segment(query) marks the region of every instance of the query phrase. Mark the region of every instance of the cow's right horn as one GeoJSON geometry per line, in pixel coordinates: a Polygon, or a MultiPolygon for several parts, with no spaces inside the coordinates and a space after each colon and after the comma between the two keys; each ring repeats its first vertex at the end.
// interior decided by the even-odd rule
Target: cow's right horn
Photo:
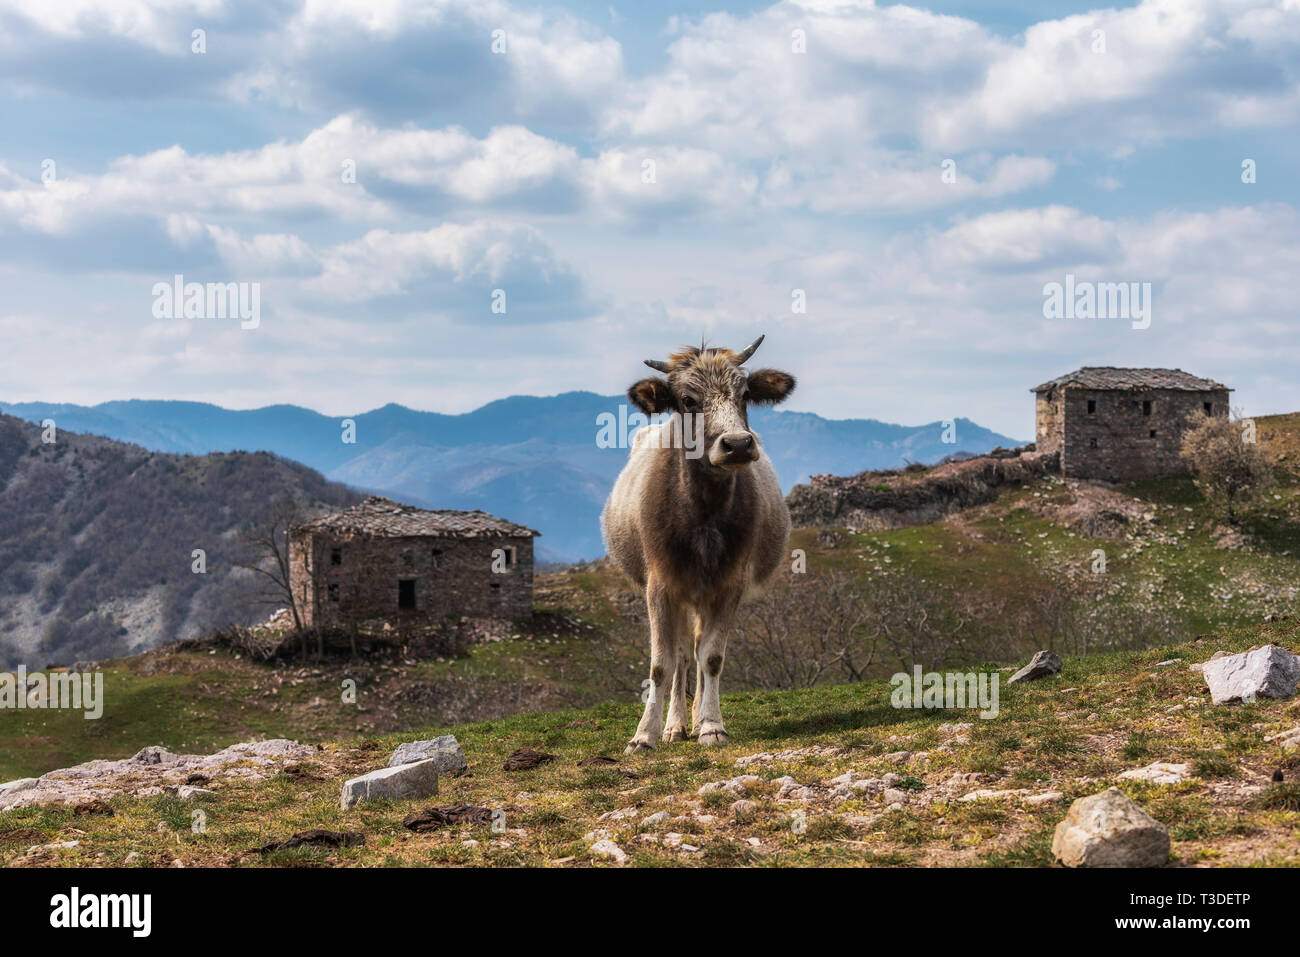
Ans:
{"type": "Polygon", "coordinates": [[[657,371],[664,373],[668,373],[670,370],[669,364],[663,361],[650,359],[643,360],[644,364],[657,371]]]}
{"type": "Polygon", "coordinates": [[[736,357],[736,365],[742,364],[752,356],[764,339],[766,335],[761,335],[736,357]]]}

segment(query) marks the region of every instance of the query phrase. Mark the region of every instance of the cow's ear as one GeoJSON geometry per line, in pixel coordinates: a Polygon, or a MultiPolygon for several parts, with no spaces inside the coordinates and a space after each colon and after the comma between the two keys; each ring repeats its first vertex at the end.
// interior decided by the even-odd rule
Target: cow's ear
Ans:
{"type": "Polygon", "coordinates": [[[761,369],[749,374],[747,382],[750,394],[750,402],[756,404],[775,404],[784,400],[795,389],[796,379],[787,373],[773,369],[761,369]]]}
{"type": "Polygon", "coordinates": [[[627,394],[631,403],[647,415],[651,415],[662,412],[672,407],[672,393],[665,379],[651,377],[636,382],[628,390],[627,394]]]}

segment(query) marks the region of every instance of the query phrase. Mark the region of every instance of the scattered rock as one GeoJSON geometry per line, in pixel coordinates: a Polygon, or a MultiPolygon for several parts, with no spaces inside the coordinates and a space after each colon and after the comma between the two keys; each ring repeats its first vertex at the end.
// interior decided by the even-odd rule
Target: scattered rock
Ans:
{"type": "Polygon", "coordinates": [[[145,747],[129,758],[118,760],[94,760],[68,768],[51,771],[37,779],[22,779],[0,787],[0,811],[36,805],[62,804],[74,807],[98,799],[106,800],[114,794],[125,793],[140,796],[160,795],[185,783],[197,773],[211,780],[218,777],[257,780],[273,775],[283,763],[316,754],[319,750],[284,738],[233,745],[210,755],[180,755],[160,746],[145,747]]]}
{"type": "Polygon", "coordinates": [[[1023,798],[1023,803],[1029,805],[1035,806],[1045,804],[1058,802],[1064,799],[1064,792],[1052,790],[1036,794],[1027,796],[1023,798]]]}
{"type": "Polygon", "coordinates": [[[750,800],[742,799],[736,801],[731,804],[729,809],[733,819],[738,822],[744,822],[752,819],[756,813],[757,809],[757,804],[750,800]]]}
{"type": "Polygon", "coordinates": [[[740,757],[734,762],[736,767],[742,768],[755,764],[767,764],[765,763],[803,760],[810,757],[826,757],[841,753],[841,748],[829,746],[812,746],[804,748],[786,750],[778,752],[766,752],[740,757]]]}
{"type": "Polygon", "coordinates": [[[185,785],[180,785],[176,791],[176,796],[181,800],[193,800],[200,797],[216,794],[213,790],[204,788],[185,785]]]}
{"type": "Polygon", "coordinates": [[[660,811],[649,815],[641,820],[641,825],[645,827],[655,827],[663,823],[669,819],[670,815],[668,811],[660,811]]]}
{"type": "Polygon", "coordinates": [[[593,856],[609,859],[620,866],[626,863],[627,855],[615,842],[607,838],[602,838],[591,845],[590,850],[593,856]]]}
{"type": "Polygon", "coordinates": [[[429,797],[438,793],[438,759],[427,759],[409,764],[384,768],[346,781],[342,787],[341,808],[348,809],[363,801],[384,798],[398,800],[429,797]]]}
{"type": "Polygon", "coordinates": [[[1015,798],[1026,798],[1033,793],[1028,789],[986,789],[973,790],[957,799],[961,802],[970,802],[980,800],[1009,800],[1015,798]]]}
{"type": "Polygon", "coordinates": [[[1188,778],[1191,770],[1190,765],[1186,764],[1175,764],[1163,762],[1156,762],[1142,768],[1129,770],[1118,775],[1119,779],[1145,781],[1157,784],[1177,784],[1188,778]]]}
{"type": "Polygon", "coordinates": [[[640,812],[634,807],[619,809],[603,813],[599,816],[599,820],[621,820],[634,817],[640,812]]]}
{"type": "Polygon", "coordinates": [[[461,747],[453,735],[444,735],[433,739],[413,742],[406,742],[398,746],[389,760],[388,766],[393,767],[425,760],[435,760],[440,774],[450,777],[458,776],[467,770],[467,762],[461,747]]]}
{"type": "Polygon", "coordinates": [[[1300,726],[1293,728],[1275,735],[1266,737],[1265,741],[1284,747],[1300,748],[1300,726]]]}
{"type": "Polygon", "coordinates": [[[912,757],[912,752],[905,750],[895,751],[884,755],[885,760],[895,764],[906,764],[912,757]]]}
{"type": "Polygon", "coordinates": [[[1252,700],[1258,697],[1285,699],[1292,697],[1300,680],[1300,657],[1277,645],[1267,645],[1248,652],[1207,661],[1201,670],[1211,691],[1213,703],[1217,705],[1252,700]]]}
{"type": "Polygon", "coordinates": [[[555,755],[526,748],[522,748],[510,753],[504,765],[504,770],[508,772],[531,769],[557,760],[555,755]]]}
{"type": "Polygon", "coordinates": [[[1033,657],[1030,662],[1012,675],[1008,680],[1007,684],[1016,683],[1036,680],[1060,672],[1064,662],[1060,656],[1048,650],[1039,650],[1033,657]]]}
{"type": "Polygon", "coordinates": [[[1152,818],[1120,791],[1111,789],[1075,801],[1055,831],[1052,850],[1057,860],[1069,867],[1161,867],[1167,862],[1170,850],[1170,840],[1167,827],[1152,818]]]}

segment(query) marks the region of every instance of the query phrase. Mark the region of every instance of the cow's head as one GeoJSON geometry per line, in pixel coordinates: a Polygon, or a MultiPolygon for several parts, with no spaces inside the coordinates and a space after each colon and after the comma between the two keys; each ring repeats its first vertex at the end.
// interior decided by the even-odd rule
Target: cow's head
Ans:
{"type": "Polygon", "coordinates": [[[747,410],[749,404],[775,404],[785,399],[795,387],[795,377],[777,370],[764,368],[748,374],[741,367],[754,353],[765,337],[761,336],[739,354],[725,348],[683,347],[669,357],[668,361],[645,360],[645,364],[667,376],[647,378],[634,383],[628,390],[629,401],[648,415],[671,410],[694,418],[695,436],[702,440],[706,460],[712,466],[723,469],[742,469],[757,459],[759,452],[755,438],[748,425],[747,410]]]}

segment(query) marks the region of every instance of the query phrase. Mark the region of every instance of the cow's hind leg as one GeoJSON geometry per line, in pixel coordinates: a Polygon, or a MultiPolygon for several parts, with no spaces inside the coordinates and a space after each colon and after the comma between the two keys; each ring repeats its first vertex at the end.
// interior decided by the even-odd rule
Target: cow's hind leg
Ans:
{"type": "Polygon", "coordinates": [[[720,680],[723,668],[727,637],[737,603],[733,598],[723,598],[711,611],[702,615],[702,626],[697,647],[697,661],[701,683],[697,690],[698,743],[709,745],[726,744],[730,739],[724,728],[720,707],[720,680]]]}
{"type": "Polygon", "coordinates": [[[653,749],[659,741],[663,720],[663,710],[678,668],[677,661],[679,654],[684,652],[684,631],[681,610],[670,601],[666,590],[652,581],[647,582],[647,607],[650,626],[651,648],[651,664],[649,680],[645,686],[645,709],[635,735],[627,745],[625,753],[630,754],[653,749]]]}

